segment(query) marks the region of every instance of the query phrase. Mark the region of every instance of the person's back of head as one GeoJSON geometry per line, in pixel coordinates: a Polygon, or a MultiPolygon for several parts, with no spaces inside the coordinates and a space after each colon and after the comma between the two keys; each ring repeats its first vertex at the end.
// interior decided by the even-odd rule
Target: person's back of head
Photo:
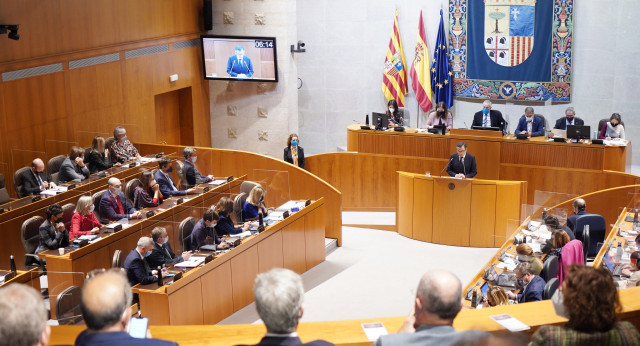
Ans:
{"type": "Polygon", "coordinates": [[[560,226],[560,224],[558,219],[555,215],[551,215],[551,213],[549,216],[548,214],[544,220],[545,225],[547,226],[549,231],[552,231],[559,228],[560,226]]]}
{"type": "Polygon", "coordinates": [[[2,322],[0,322],[0,345],[22,346],[43,345],[48,345],[50,334],[50,327],[46,325],[47,321],[47,314],[42,297],[36,290],[28,286],[20,284],[10,284],[0,289],[0,314],[2,317],[2,322]]]}
{"type": "Polygon", "coordinates": [[[579,199],[575,199],[573,205],[576,212],[585,211],[586,209],[586,203],[584,199],[578,198],[579,199]]]}
{"type": "Polygon", "coordinates": [[[81,306],[82,315],[87,326],[91,331],[123,331],[127,325],[131,314],[129,309],[132,299],[132,292],[125,274],[109,271],[98,275],[86,281],[82,289],[81,306]]]}
{"type": "Polygon", "coordinates": [[[298,324],[299,319],[302,315],[302,306],[304,294],[304,290],[300,276],[291,270],[280,268],[275,268],[267,272],[258,275],[256,279],[253,291],[255,298],[257,311],[264,323],[269,333],[284,334],[295,332],[298,324]]]}
{"type": "Polygon", "coordinates": [[[446,324],[451,325],[460,310],[462,305],[461,282],[454,274],[446,271],[434,270],[424,274],[418,286],[416,296],[416,325],[442,325],[446,324]]]}
{"type": "Polygon", "coordinates": [[[568,234],[563,230],[555,230],[553,234],[553,238],[552,239],[554,248],[561,248],[565,245],[571,240],[568,234]]]}

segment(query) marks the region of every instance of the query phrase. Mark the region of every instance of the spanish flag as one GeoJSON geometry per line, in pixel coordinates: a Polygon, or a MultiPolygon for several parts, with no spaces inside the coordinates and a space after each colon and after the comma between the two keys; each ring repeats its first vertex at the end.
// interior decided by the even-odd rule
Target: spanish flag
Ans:
{"type": "Polygon", "coordinates": [[[406,65],[400,37],[397,15],[397,10],[396,10],[393,30],[385,60],[383,77],[382,90],[387,100],[395,99],[397,102],[399,107],[404,107],[404,95],[408,92],[407,80],[406,65]]]}
{"type": "Polygon", "coordinates": [[[419,28],[416,46],[415,47],[415,54],[410,73],[412,80],[411,84],[416,96],[417,102],[424,112],[429,111],[432,107],[432,101],[433,99],[431,86],[430,65],[430,60],[426,41],[426,37],[423,22],[422,12],[421,10],[419,21],[419,28]]]}

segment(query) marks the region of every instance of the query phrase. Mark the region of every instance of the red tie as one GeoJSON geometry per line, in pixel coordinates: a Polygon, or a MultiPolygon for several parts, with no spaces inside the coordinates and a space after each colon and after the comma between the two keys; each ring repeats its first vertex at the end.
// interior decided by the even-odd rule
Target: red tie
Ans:
{"type": "Polygon", "coordinates": [[[120,214],[124,214],[124,212],[123,207],[119,198],[115,196],[112,196],[116,201],[118,208],[118,213],[120,214]]]}

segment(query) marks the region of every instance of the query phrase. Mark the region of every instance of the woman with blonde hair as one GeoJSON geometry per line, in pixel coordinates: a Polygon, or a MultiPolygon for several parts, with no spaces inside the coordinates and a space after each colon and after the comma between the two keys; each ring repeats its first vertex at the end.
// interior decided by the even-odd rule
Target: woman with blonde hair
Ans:
{"type": "Polygon", "coordinates": [[[72,217],[69,235],[70,241],[82,235],[95,234],[99,232],[101,225],[94,213],[94,205],[90,196],[81,196],[77,202],[74,213],[72,217]]]}
{"type": "Polygon", "coordinates": [[[499,286],[491,286],[487,291],[487,295],[484,299],[488,304],[490,306],[495,306],[510,305],[509,300],[504,290],[499,286]]]}
{"type": "Polygon", "coordinates": [[[259,215],[267,216],[268,212],[264,204],[264,197],[265,193],[264,189],[260,186],[255,186],[250,192],[248,197],[243,207],[243,217],[244,221],[252,221],[258,219],[259,215]]]}

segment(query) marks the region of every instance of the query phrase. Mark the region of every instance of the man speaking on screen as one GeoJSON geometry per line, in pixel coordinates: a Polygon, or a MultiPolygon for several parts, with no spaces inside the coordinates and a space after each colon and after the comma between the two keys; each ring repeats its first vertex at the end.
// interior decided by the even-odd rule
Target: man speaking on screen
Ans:
{"type": "Polygon", "coordinates": [[[254,72],[252,64],[250,58],[245,56],[245,48],[239,45],[235,47],[235,54],[229,57],[227,64],[227,72],[231,77],[242,78],[251,78],[254,72]]]}

